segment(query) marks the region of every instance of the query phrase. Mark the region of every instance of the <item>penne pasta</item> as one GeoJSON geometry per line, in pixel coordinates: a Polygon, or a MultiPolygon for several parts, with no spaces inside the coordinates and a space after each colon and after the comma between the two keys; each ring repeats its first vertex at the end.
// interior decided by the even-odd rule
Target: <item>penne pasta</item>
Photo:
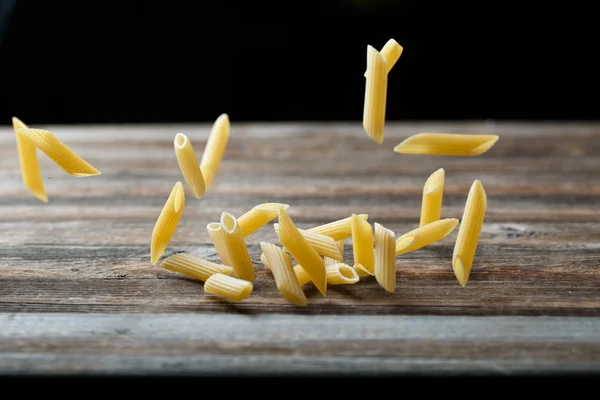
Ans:
{"type": "Polygon", "coordinates": [[[221,218],[221,225],[223,229],[224,244],[231,267],[233,267],[235,276],[253,283],[254,280],[254,271],[252,262],[238,223],[235,217],[229,213],[223,212],[221,218]]]}
{"type": "Polygon", "coordinates": [[[37,154],[37,149],[34,144],[30,142],[27,138],[19,134],[17,130],[30,128],[17,118],[12,117],[13,128],[16,136],[17,148],[20,164],[21,173],[24,184],[31,193],[38,199],[43,202],[48,203],[48,198],[44,186],[39,165],[37,154]]]}
{"type": "Polygon", "coordinates": [[[427,180],[424,186],[423,193],[420,221],[420,226],[424,226],[440,219],[441,215],[445,176],[445,172],[443,168],[440,168],[431,175],[427,180]]]}
{"type": "Polygon", "coordinates": [[[174,186],[161,212],[153,229],[151,241],[151,263],[156,265],[156,263],[165,250],[175,230],[183,212],[184,206],[184,197],[183,188],[181,182],[177,182],[174,186]]]}
{"type": "Polygon", "coordinates": [[[366,221],[361,219],[354,213],[351,218],[352,242],[353,246],[354,260],[355,265],[361,265],[370,275],[374,275],[374,257],[373,232],[370,224],[366,221]]]}
{"type": "Polygon", "coordinates": [[[402,255],[417,250],[442,239],[452,232],[458,224],[458,219],[452,218],[447,218],[427,224],[405,234],[396,240],[396,255],[402,255]]]}
{"type": "Polygon", "coordinates": [[[205,184],[202,172],[191,143],[187,136],[182,133],[178,133],[175,137],[174,142],[174,146],[177,160],[185,181],[188,186],[196,198],[199,199],[203,197],[205,193],[205,184]]]}
{"type": "Polygon", "coordinates": [[[342,258],[341,260],[337,260],[334,258],[326,257],[325,255],[324,260],[325,266],[329,265],[333,265],[338,263],[343,260],[344,252],[344,240],[335,241],[342,258]]]}
{"type": "Polygon", "coordinates": [[[253,285],[251,282],[233,277],[220,273],[215,273],[206,280],[204,287],[205,292],[211,294],[215,295],[237,302],[244,300],[250,295],[253,289],[253,285]]]}
{"type": "Polygon", "coordinates": [[[396,266],[395,243],[395,236],[394,232],[375,222],[375,276],[378,283],[387,291],[391,293],[395,293],[396,283],[396,266]]]}
{"type": "Polygon", "coordinates": [[[214,123],[201,159],[200,166],[204,178],[206,190],[210,188],[216,176],[229,139],[230,123],[229,118],[227,114],[221,114],[214,123]]]}
{"type": "Polygon", "coordinates": [[[323,259],[319,255],[307,241],[295,225],[285,210],[280,209],[279,212],[280,242],[302,267],[310,277],[314,284],[322,295],[326,296],[326,273],[323,259]]]}
{"type": "Polygon", "coordinates": [[[271,266],[268,259],[266,257],[264,253],[261,253],[261,261],[266,268],[270,271],[271,271],[271,266]]]}
{"type": "MultiPolygon", "coordinates": [[[[400,57],[403,51],[403,47],[397,43],[394,39],[389,39],[380,52],[382,56],[386,59],[387,63],[387,72],[389,73],[397,61],[400,57]]],[[[367,72],[365,72],[364,76],[367,77],[367,72]]]]}
{"type": "Polygon", "coordinates": [[[359,281],[359,277],[355,269],[343,263],[337,263],[337,264],[326,266],[327,284],[332,285],[340,285],[353,284],[359,281]]]}
{"type": "Polygon", "coordinates": [[[363,121],[363,127],[371,139],[380,144],[383,142],[384,135],[387,89],[388,68],[386,59],[375,49],[371,46],[368,46],[367,53],[367,71],[364,102],[363,121]]]}
{"type": "Polygon", "coordinates": [[[364,267],[360,264],[355,264],[353,267],[360,279],[361,278],[371,276],[375,275],[374,274],[374,271],[373,273],[369,271],[364,267]]]}
{"type": "Polygon", "coordinates": [[[495,144],[499,137],[495,135],[452,134],[442,133],[420,133],[406,139],[395,147],[393,151],[404,154],[422,154],[448,156],[476,156],[486,152],[495,144]]]}
{"type": "MultiPolygon", "coordinates": [[[[342,219],[326,224],[311,228],[308,231],[325,235],[330,237],[334,239],[335,241],[344,240],[351,237],[352,233],[351,228],[351,217],[342,219]]],[[[368,220],[368,214],[359,214],[358,217],[366,221],[368,220]]]]}
{"type": "MultiPolygon", "coordinates": [[[[337,244],[335,240],[328,236],[317,233],[311,232],[306,230],[298,229],[311,247],[320,255],[332,258],[340,262],[344,260],[338,248],[337,244]]],[[[274,228],[277,234],[280,235],[280,227],[278,223],[274,223],[274,228]]]]}
{"type": "Polygon", "coordinates": [[[279,213],[279,209],[283,209],[285,210],[289,209],[289,205],[280,203],[264,203],[256,206],[241,216],[237,220],[243,235],[245,238],[276,218],[279,213]]]}
{"type": "Polygon", "coordinates": [[[230,260],[225,243],[225,233],[224,229],[219,222],[212,222],[207,225],[207,231],[212,242],[222,263],[230,266],[231,264],[230,260]]]}
{"type": "Polygon", "coordinates": [[[487,207],[487,199],[485,191],[480,181],[475,180],[470,189],[457,237],[452,260],[454,272],[460,284],[465,287],[468,281],[473,261],[475,256],[479,238],[487,207]]]}
{"type": "Polygon", "coordinates": [[[229,267],[229,266],[217,264],[185,253],[179,253],[168,257],[162,262],[160,266],[165,269],[185,275],[202,281],[206,281],[211,276],[216,273],[219,273],[230,276],[233,272],[233,268],[229,267]]]}
{"type": "Polygon", "coordinates": [[[74,176],[81,177],[100,175],[101,173],[95,168],[80,157],[56,137],[55,135],[48,131],[40,129],[17,129],[17,134],[39,149],[68,173],[74,176]]]}
{"type": "Polygon", "coordinates": [[[311,281],[311,277],[308,274],[300,265],[296,265],[294,268],[294,272],[300,285],[300,286],[304,286],[306,284],[311,281]]]}
{"type": "Polygon", "coordinates": [[[260,242],[262,253],[261,257],[264,256],[270,266],[270,269],[273,274],[277,287],[280,292],[287,300],[296,305],[301,306],[306,306],[308,302],[304,293],[301,288],[296,276],[289,256],[279,247],[270,243],[260,242]]]}

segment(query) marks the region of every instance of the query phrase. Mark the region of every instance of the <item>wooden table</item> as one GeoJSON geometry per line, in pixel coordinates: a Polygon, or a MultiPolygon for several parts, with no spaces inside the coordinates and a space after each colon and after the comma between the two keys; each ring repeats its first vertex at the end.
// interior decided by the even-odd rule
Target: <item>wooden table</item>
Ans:
{"type": "MultiPolygon", "coordinates": [[[[397,292],[389,295],[372,278],[352,286],[330,286],[325,299],[309,284],[306,289],[309,306],[303,309],[288,304],[278,293],[271,276],[259,262],[259,242],[277,240],[271,224],[246,239],[258,274],[253,294],[237,305],[204,293],[202,284],[149,263],[149,242],[154,223],[175,181],[182,180],[171,143],[176,132],[187,133],[198,152],[202,151],[210,125],[53,126],[48,128],[104,174],[90,178],[72,178],[41,154],[40,159],[50,203],[45,205],[31,196],[21,182],[13,131],[6,125],[0,132],[0,374],[78,373],[161,374],[209,374],[462,373],[512,374],[522,372],[599,371],[600,361],[600,125],[579,123],[388,123],[384,145],[372,143],[359,123],[287,124],[236,124],[234,119],[229,145],[215,184],[202,201],[187,195],[184,216],[165,255],[185,251],[218,262],[205,228],[225,210],[238,216],[262,201],[290,203],[289,214],[302,229],[362,212],[401,235],[418,225],[423,182],[436,168],[445,167],[447,177],[442,217],[460,218],[471,182],[480,178],[488,194],[488,210],[469,284],[464,290],[454,277],[450,260],[457,231],[438,243],[398,258],[397,292]],[[486,155],[468,158],[399,155],[391,149],[405,137],[420,132],[497,133],[501,139],[486,155]]],[[[352,264],[351,246],[346,245],[346,260],[352,264]]]]}

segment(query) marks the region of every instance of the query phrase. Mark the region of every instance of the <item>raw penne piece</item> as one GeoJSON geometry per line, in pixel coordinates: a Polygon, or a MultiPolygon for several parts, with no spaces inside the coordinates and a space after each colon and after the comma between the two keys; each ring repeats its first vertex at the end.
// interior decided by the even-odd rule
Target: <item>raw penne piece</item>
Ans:
{"type": "MultiPolygon", "coordinates": [[[[336,241],[344,240],[351,237],[352,233],[351,228],[351,217],[342,219],[333,222],[308,229],[308,231],[322,234],[328,236],[332,238],[336,241]]],[[[366,221],[368,220],[368,214],[359,214],[358,217],[366,221]]]]}
{"type": "Polygon", "coordinates": [[[396,255],[402,255],[414,251],[443,239],[454,230],[458,223],[458,219],[454,218],[447,218],[427,224],[405,234],[396,240],[396,255]]]}
{"type": "MultiPolygon", "coordinates": [[[[389,39],[380,52],[383,57],[387,60],[387,72],[389,73],[397,61],[400,57],[403,51],[403,47],[397,43],[394,39],[389,39]]],[[[367,77],[367,72],[365,72],[364,76],[367,77]]]]}
{"type": "Polygon", "coordinates": [[[206,281],[211,276],[216,273],[220,273],[230,276],[233,272],[233,268],[229,267],[229,266],[217,264],[185,253],[178,253],[164,259],[160,266],[165,269],[185,275],[202,281],[206,281]]]}
{"type": "Polygon", "coordinates": [[[237,302],[244,300],[250,295],[253,289],[253,285],[251,282],[226,275],[220,273],[216,273],[209,277],[204,284],[204,289],[206,293],[212,294],[237,302]]]}
{"type": "Polygon", "coordinates": [[[279,247],[269,243],[261,242],[261,246],[262,254],[268,262],[270,269],[273,274],[277,287],[280,292],[287,300],[296,305],[303,306],[307,305],[307,300],[305,295],[301,288],[296,276],[289,256],[279,247]]]}
{"type": "Polygon", "coordinates": [[[53,134],[47,130],[37,129],[17,129],[17,134],[24,138],[47,155],[51,159],[68,173],[74,176],[81,177],[100,175],[101,173],[95,168],[80,157],[62,142],[53,134]]]}
{"type": "Polygon", "coordinates": [[[151,263],[155,264],[163,253],[167,246],[175,230],[183,212],[184,206],[184,194],[181,182],[177,182],[174,186],[159,216],[152,232],[151,245],[151,263]]]}
{"type": "Polygon", "coordinates": [[[447,156],[477,156],[487,151],[495,144],[499,137],[495,135],[452,134],[440,133],[422,133],[412,136],[406,139],[395,147],[393,151],[404,154],[421,154],[447,156]]]}
{"type": "Polygon", "coordinates": [[[360,279],[361,278],[371,276],[375,275],[369,271],[364,267],[360,264],[355,264],[353,267],[360,279]]]}
{"type": "Polygon", "coordinates": [[[203,197],[205,193],[205,184],[202,172],[197,158],[191,143],[188,137],[182,133],[178,133],[175,137],[174,142],[174,146],[177,160],[186,183],[196,198],[199,199],[203,197]]]}
{"type": "Polygon", "coordinates": [[[373,232],[370,224],[366,221],[361,219],[354,213],[351,217],[352,241],[353,247],[354,261],[355,265],[360,264],[370,275],[374,275],[374,253],[373,232]]]}
{"type": "Polygon", "coordinates": [[[229,213],[223,212],[221,218],[221,223],[224,233],[224,243],[231,267],[233,267],[235,276],[253,283],[254,280],[254,271],[252,262],[238,223],[235,217],[229,213]]]}
{"type": "Polygon", "coordinates": [[[388,68],[386,59],[372,46],[368,46],[367,53],[367,70],[365,94],[364,101],[363,126],[368,135],[377,143],[383,143],[386,108],[388,68]]]}
{"type": "Polygon", "coordinates": [[[17,132],[20,129],[29,129],[24,123],[17,118],[13,116],[12,121],[17,143],[17,148],[19,157],[21,173],[24,184],[35,197],[41,201],[47,203],[48,199],[44,186],[37,156],[37,149],[35,145],[17,132]]]}
{"type": "Polygon", "coordinates": [[[300,285],[300,286],[304,286],[307,283],[311,281],[311,279],[307,272],[299,265],[295,265],[297,266],[294,266],[294,272],[300,285]]]}
{"type": "Polygon", "coordinates": [[[468,281],[472,265],[475,255],[481,230],[485,215],[487,206],[487,199],[485,191],[480,181],[475,180],[470,189],[458,233],[453,255],[453,269],[456,276],[461,285],[465,287],[468,281]]]}
{"type": "Polygon", "coordinates": [[[440,168],[431,175],[427,180],[424,186],[423,193],[420,221],[420,226],[423,226],[440,219],[441,214],[445,177],[445,172],[443,168],[440,168]]]}
{"type": "Polygon", "coordinates": [[[231,264],[230,260],[225,243],[225,233],[224,229],[219,222],[212,222],[207,225],[207,231],[212,242],[223,264],[230,266],[231,264]]]}
{"type": "Polygon", "coordinates": [[[269,270],[271,270],[271,266],[268,259],[266,257],[264,253],[261,253],[261,261],[265,267],[269,270]]]}
{"type": "Polygon", "coordinates": [[[310,277],[314,284],[322,295],[326,296],[326,273],[323,259],[319,255],[307,241],[288,215],[286,210],[280,209],[279,212],[280,242],[302,267],[310,277]]]}
{"type": "Polygon", "coordinates": [[[396,287],[396,266],[395,243],[395,236],[394,232],[375,222],[375,276],[378,283],[388,292],[393,293],[396,287]]]}
{"type": "MultiPolygon", "coordinates": [[[[330,237],[322,234],[311,232],[306,230],[298,229],[300,233],[304,236],[309,245],[311,245],[316,252],[320,255],[332,258],[340,262],[344,260],[338,248],[336,241],[330,237]]],[[[279,235],[280,231],[280,227],[278,223],[275,223],[274,226],[275,232],[279,235]]]]}
{"type": "Polygon", "coordinates": [[[336,264],[343,260],[344,252],[344,240],[335,241],[337,246],[341,256],[342,256],[342,260],[337,260],[333,258],[328,257],[324,257],[324,260],[325,266],[332,265],[336,264]]]}
{"type": "Polygon", "coordinates": [[[228,142],[230,127],[230,122],[227,114],[223,114],[218,117],[213,126],[201,159],[200,166],[205,181],[206,191],[210,188],[216,176],[228,142]]]}
{"type": "Polygon", "coordinates": [[[245,238],[276,218],[279,213],[279,209],[289,209],[289,205],[280,203],[264,203],[256,206],[241,216],[237,220],[243,235],[245,238]]]}
{"type": "Polygon", "coordinates": [[[355,269],[343,263],[337,263],[337,264],[326,266],[327,284],[332,285],[338,285],[353,284],[359,281],[359,277],[355,269]]]}

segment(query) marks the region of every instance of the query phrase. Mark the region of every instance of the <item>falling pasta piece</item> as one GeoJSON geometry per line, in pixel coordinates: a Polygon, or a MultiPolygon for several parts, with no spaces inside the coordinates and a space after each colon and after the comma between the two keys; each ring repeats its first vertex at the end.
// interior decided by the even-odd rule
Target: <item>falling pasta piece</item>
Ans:
{"type": "MultiPolygon", "coordinates": [[[[351,237],[352,233],[351,228],[351,217],[342,219],[326,224],[311,228],[307,231],[323,234],[332,238],[336,241],[344,240],[351,237]]],[[[366,221],[368,220],[368,214],[359,214],[358,217],[366,221]]]]}
{"type": "Polygon", "coordinates": [[[237,220],[243,235],[245,238],[276,218],[279,213],[279,209],[283,209],[285,210],[289,209],[289,205],[280,203],[264,203],[256,206],[241,216],[237,220]]]}
{"type": "Polygon", "coordinates": [[[233,272],[233,268],[229,267],[229,266],[217,264],[185,253],[178,253],[164,259],[160,266],[165,269],[185,275],[202,281],[206,281],[211,276],[216,273],[220,273],[230,276],[233,272]]]}
{"type": "Polygon", "coordinates": [[[207,231],[212,242],[222,263],[230,266],[231,264],[230,260],[225,243],[225,231],[219,222],[212,222],[207,225],[207,231]]]}
{"type": "Polygon", "coordinates": [[[374,255],[373,232],[370,224],[366,221],[361,219],[354,213],[351,218],[352,240],[355,265],[359,264],[363,268],[372,276],[374,273],[374,255]]]}
{"type": "Polygon", "coordinates": [[[277,287],[280,292],[287,300],[296,305],[302,306],[306,306],[308,302],[295,274],[290,258],[280,247],[269,243],[261,242],[261,247],[262,253],[261,257],[264,256],[268,263],[273,274],[277,287]]]}
{"type": "Polygon", "coordinates": [[[56,137],[55,135],[48,131],[40,129],[17,129],[17,134],[42,151],[51,159],[68,173],[74,176],[81,177],[100,175],[101,173],[95,168],[80,157],[56,137]]]}
{"type": "MultiPolygon", "coordinates": [[[[298,229],[300,233],[304,236],[309,245],[311,245],[316,252],[320,255],[332,258],[340,262],[344,260],[338,248],[336,241],[330,237],[322,234],[311,232],[306,230],[298,229]]],[[[279,223],[274,224],[275,231],[279,236],[280,230],[279,223]]]]}
{"type": "Polygon", "coordinates": [[[326,296],[326,273],[323,259],[319,255],[307,241],[295,225],[285,210],[281,209],[279,211],[280,242],[302,267],[310,277],[314,284],[322,295],[326,296]]]}
{"type": "Polygon", "coordinates": [[[177,160],[186,183],[190,188],[195,197],[199,199],[203,197],[205,193],[205,184],[202,172],[191,143],[188,137],[182,133],[178,133],[175,137],[174,142],[174,146],[177,160]]]}
{"type": "Polygon", "coordinates": [[[306,284],[311,281],[311,277],[308,274],[300,265],[296,265],[294,268],[294,272],[300,285],[300,286],[304,286],[306,284]]]}
{"type": "Polygon", "coordinates": [[[221,114],[214,123],[200,162],[200,167],[204,177],[205,185],[207,190],[210,188],[216,176],[229,139],[230,123],[229,118],[227,114],[221,114]]]}
{"type": "Polygon", "coordinates": [[[336,242],[339,251],[342,258],[341,260],[337,260],[334,258],[326,257],[325,255],[324,260],[325,266],[332,265],[336,264],[343,260],[344,252],[344,240],[340,240],[336,242]]]}
{"type": "Polygon", "coordinates": [[[487,206],[487,201],[486,194],[480,180],[475,180],[470,189],[464,211],[457,237],[452,260],[454,272],[460,284],[465,287],[468,281],[473,261],[475,256],[479,238],[485,215],[487,206]]]}
{"type": "MultiPolygon", "coordinates": [[[[403,51],[403,47],[397,43],[394,39],[389,39],[380,52],[382,56],[386,59],[387,63],[387,72],[389,73],[397,61],[400,57],[403,51]]],[[[365,72],[364,76],[367,77],[367,72],[365,72]]]]}
{"type": "Polygon", "coordinates": [[[420,133],[406,139],[395,147],[393,151],[404,154],[421,154],[447,156],[476,156],[486,152],[495,144],[499,137],[495,135],[450,134],[442,133],[420,133]]]}
{"type": "Polygon", "coordinates": [[[396,255],[402,255],[419,249],[436,242],[444,238],[454,230],[458,223],[458,219],[452,218],[447,218],[430,223],[405,234],[396,240],[396,255]]]}
{"type": "Polygon", "coordinates": [[[372,140],[379,144],[383,143],[386,107],[387,88],[388,68],[386,59],[375,49],[371,46],[368,46],[367,53],[367,70],[365,94],[364,100],[363,127],[372,140]]]}
{"type": "Polygon", "coordinates": [[[344,285],[357,283],[359,281],[359,277],[356,271],[351,267],[346,264],[342,263],[338,263],[330,266],[326,266],[327,284],[332,285],[344,285]]]}
{"type": "Polygon", "coordinates": [[[235,276],[253,283],[254,279],[254,271],[252,262],[238,223],[235,217],[229,213],[223,212],[221,218],[221,222],[220,222],[224,232],[224,244],[231,267],[233,267],[235,276]]]}
{"type": "Polygon", "coordinates": [[[215,295],[237,302],[244,300],[250,295],[253,289],[253,285],[251,282],[219,273],[215,273],[206,280],[204,287],[205,292],[211,294],[215,295]]]}
{"type": "Polygon", "coordinates": [[[363,266],[360,264],[355,264],[353,267],[360,279],[361,278],[362,278],[370,276],[374,276],[374,271],[373,273],[369,271],[363,266]]]}
{"type": "Polygon", "coordinates": [[[431,175],[427,180],[424,186],[423,193],[420,221],[420,227],[436,221],[440,219],[443,197],[445,176],[445,172],[443,168],[440,168],[431,175]]]}
{"type": "Polygon", "coordinates": [[[395,236],[394,232],[375,222],[375,276],[378,283],[387,291],[391,293],[395,293],[396,283],[396,266],[395,243],[395,236]]]}
{"type": "Polygon", "coordinates": [[[17,131],[21,129],[29,129],[24,123],[17,118],[13,116],[12,121],[17,143],[17,148],[19,157],[21,173],[24,184],[33,195],[42,202],[48,203],[48,198],[44,186],[37,156],[37,149],[34,144],[18,133],[17,131]]]}
{"type": "Polygon", "coordinates": [[[183,212],[184,206],[184,197],[183,188],[181,182],[177,182],[174,186],[159,216],[152,232],[151,247],[151,263],[156,265],[156,263],[165,250],[175,230],[183,212]]]}

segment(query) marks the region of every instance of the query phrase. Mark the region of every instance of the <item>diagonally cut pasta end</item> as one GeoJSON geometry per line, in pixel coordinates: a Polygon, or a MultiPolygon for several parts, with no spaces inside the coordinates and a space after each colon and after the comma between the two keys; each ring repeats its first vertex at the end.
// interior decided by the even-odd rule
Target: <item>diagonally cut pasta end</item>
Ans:
{"type": "Polygon", "coordinates": [[[475,156],[482,154],[486,152],[498,141],[499,137],[500,136],[494,135],[488,135],[489,139],[477,147],[471,150],[470,155],[475,156]]]}
{"type": "Polygon", "coordinates": [[[308,301],[306,297],[307,296],[302,296],[298,295],[295,293],[284,288],[279,288],[279,290],[283,297],[289,301],[293,304],[297,306],[306,306],[308,305],[308,301]]]}
{"type": "Polygon", "coordinates": [[[359,278],[367,277],[370,276],[374,276],[374,273],[371,272],[365,268],[362,264],[358,263],[353,266],[353,267],[357,274],[359,278]]]}
{"type": "Polygon", "coordinates": [[[401,255],[406,253],[409,251],[407,251],[412,245],[418,237],[419,236],[414,236],[412,235],[408,236],[403,236],[396,240],[396,255],[401,255]]]}
{"type": "Polygon", "coordinates": [[[398,153],[405,154],[414,154],[414,152],[410,150],[410,146],[413,141],[418,140],[418,139],[421,134],[417,134],[407,138],[400,143],[394,147],[393,151],[398,153]]]}
{"type": "Polygon", "coordinates": [[[181,182],[177,182],[173,190],[175,192],[175,196],[173,205],[175,213],[178,213],[184,206],[184,199],[185,197],[183,189],[181,182]]]}
{"type": "Polygon", "coordinates": [[[33,190],[30,188],[29,188],[31,193],[39,200],[45,203],[47,203],[50,201],[49,200],[45,191],[43,187],[39,190],[33,190]]]}
{"type": "Polygon", "coordinates": [[[440,168],[431,175],[427,180],[424,186],[424,193],[427,194],[431,193],[437,190],[440,186],[440,185],[444,183],[445,175],[445,170],[442,168],[440,168]]]}
{"type": "Polygon", "coordinates": [[[21,121],[21,120],[16,117],[13,116],[12,118],[12,122],[14,130],[16,131],[19,129],[28,129],[28,126],[21,121]]]}
{"type": "Polygon", "coordinates": [[[453,269],[456,277],[463,288],[467,285],[469,277],[470,271],[466,271],[464,266],[460,258],[459,257],[455,257],[453,261],[453,269]]]}
{"type": "Polygon", "coordinates": [[[221,224],[223,228],[228,234],[232,234],[235,230],[237,225],[237,219],[231,214],[227,212],[223,212],[221,216],[221,224]]]}
{"type": "Polygon", "coordinates": [[[89,166],[91,171],[85,172],[74,172],[70,175],[77,177],[87,177],[101,175],[101,172],[96,169],[92,166],[91,165],[89,166]]]}
{"type": "Polygon", "coordinates": [[[177,133],[174,139],[174,147],[177,149],[183,149],[188,141],[188,139],[186,135],[182,133],[177,133]]]}

